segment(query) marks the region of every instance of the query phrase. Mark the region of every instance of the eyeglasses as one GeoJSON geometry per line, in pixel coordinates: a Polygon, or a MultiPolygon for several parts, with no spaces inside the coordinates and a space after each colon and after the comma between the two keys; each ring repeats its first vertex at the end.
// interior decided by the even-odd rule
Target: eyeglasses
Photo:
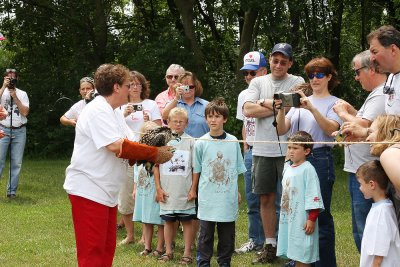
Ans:
{"type": "Polygon", "coordinates": [[[321,79],[325,77],[326,75],[325,73],[317,72],[319,73],[309,74],[308,77],[310,80],[314,79],[314,77],[318,79],[321,79]]]}
{"type": "Polygon", "coordinates": [[[142,88],[142,84],[138,83],[140,84],[131,83],[130,86],[133,88],[142,88]]]}
{"type": "Polygon", "coordinates": [[[362,67],[361,67],[357,69],[353,70],[355,71],[355,75],[358,76],[360,75],[360,70],[365,68],[368,66],[364,66],[362,67]]]}
{"type": "Polygon", "coordinates": [[[179,75],[166,75],[167,80],[168,79],[170,79],[174,78],[176,81],[179,77],[179,75]]]}
{"type": "Polygon", "coordinates": [[[249,75],[254,76],[252,77],[256,76],[257,72],[258,71],[252,71],[254,70],[250,71],[244,71],[242,72],[245,77],[249,75]]]}
{"type": "Polygon", "coordinates": [[[391,80],[390,85],[387,85],[388,80],[390,75],[386,78],[385,84],[383,88],[383,93],[386,94],[392,95],[394,92],[394,87],[392,87],[392,84],[395,76],[393,74],[391,80]]]}
{"type": "Polygon", "coordinates": [[[6,69],[7,74],[9,72],[14,72],[15,74],[16,70],[17,69],[6,69]]]}
{"type": "Polygon", "coordinates": [[[171,121],[174,125],[178,125],[186,123],[184,122],[186,121],[182,121],[172,120],[174,121],[171,121]]]}
{"type": "Polygon", "coordinates": [[[391,129],[390,132],[393,137],[395,133],[397,131],[399,131],[400,133],[400,129],[398,128],[393,128],[395,129],[391,129]]]}
{"type": "Polygon", "coordinates": [[[194,85],[188,85],[189,89],[195,89],[196,86],[194,85]]]}
{"type": "Polygon", "coordinates": [[[280,64],[282,66],[286,66],[287,65],[289,61],[277,60],[272,60],[272,64],[276,65],[280,64]]]}

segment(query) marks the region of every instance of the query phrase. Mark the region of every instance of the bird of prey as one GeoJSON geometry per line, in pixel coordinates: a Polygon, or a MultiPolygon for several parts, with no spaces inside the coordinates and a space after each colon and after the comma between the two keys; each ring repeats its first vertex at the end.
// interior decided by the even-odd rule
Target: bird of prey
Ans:
{"type": "MultiPolygon", "coordinates": [[[[167,145],[168,141],[175,140],[180,141],[181,138],[168,127],[165,126],[159,127],[152,129],[149,130],[140,138],[139,143],[145,144],[150,146],[154,146],[158,147],[167,145]]],[[[143,164],[146,170],[148,175],[151,176],[153,175],[153,171],[152,169],[154,165],[154,163],[144,160],[140,160],[136,162],[138,166],[143,164]]]]}

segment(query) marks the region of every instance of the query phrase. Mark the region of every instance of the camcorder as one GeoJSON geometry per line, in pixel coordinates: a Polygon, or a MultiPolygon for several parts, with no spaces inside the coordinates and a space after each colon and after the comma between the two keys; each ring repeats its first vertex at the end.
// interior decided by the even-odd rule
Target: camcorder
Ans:
{"type": "Polygon", "coordinates": [[[142,104],[138,104],[136,105],[132,105],[134,111],[142,111],[143,109],[142,104]]]}
{"type": "Polygon", "coordinates": [[[282,107],[300,107],[300,99],[301,97],[299,93],[291,92],[281,92],[283,91],[275,93],[273,98],[276,100],[282,100],[281,108],[282,107]]]}
{"type": "Polygon", "coordinates": [[[189,86],[187,85],[183,85],[179,87],[182,88],[185,93],[189,92],[189,86]]]}
{"type": "Polygon", "coordinates": [[[11,89],[15,89],[17,84],[17,79],[15,78],[11,78],[10,76],[9,81],[9,83],[8,88],[11,89]]]}

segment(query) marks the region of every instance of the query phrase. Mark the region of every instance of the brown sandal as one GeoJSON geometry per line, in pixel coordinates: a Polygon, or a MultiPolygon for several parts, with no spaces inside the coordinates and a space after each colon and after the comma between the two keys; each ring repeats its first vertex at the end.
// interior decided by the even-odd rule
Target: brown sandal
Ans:
{"type": "Polygon", "coordinates": [[[144,251],[140,252],[140,255],[143,256],[148,256],[152,251],[152,249],[144,249],[144,251]]]}
{"type": "Polygon", "coordinates": [[[156,250],[154,251],[153,251],[152,255],[157,258],[161,257],[164,253],[165,255],[165,252],[157,250],[156,250]]]}
{"type": "Polygon", "coordinates": [[[158,258],[158,261],[161,262],[167,262],[172,260],[173,258],[173,253],[168,254],[166,253],[165,253],[161,255],[162,256],[158,258]]]}
{"type": "Polygon", "coordinates": [[[193,262],[193,258],[188,256],[182,256],[182,257],[179,263],[181,265],[191,265],[193,262]]]}

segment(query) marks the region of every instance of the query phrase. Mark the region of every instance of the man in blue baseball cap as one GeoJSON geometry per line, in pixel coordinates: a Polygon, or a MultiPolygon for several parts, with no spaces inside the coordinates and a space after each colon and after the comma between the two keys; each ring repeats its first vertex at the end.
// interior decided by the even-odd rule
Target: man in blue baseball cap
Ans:
{"type": "MultiPolygon", "coordinates": [[[[253,143],[255,136],[255,118],[245,117],[242,112],[242,109],[248,89],[244,89],[238,96],[237,113],[236,118],[243,121],[242,134],[243,140],[247,140],[243,144],[243,148],[245,165],[247,170],[244,175],[245,183],[245,196],[248,209],[247,213],[248,215],[248,229],[249,241],[245,243],[239,248],[234,250],[238,254],[261,250],[263,248],[264,240],[264,235],[262,223],[260,215],[260,203],[259,196],[252,193],[252,153],[253,143]]],[[[265,75],[267,74],[267,67],[268,65],[264,55],[260,52],[254,51],[246,54],[243,59],[244,63],[243,67],[240,69],[243,73],[246,82],[248,86],[253,78],[265,75]]]]}

